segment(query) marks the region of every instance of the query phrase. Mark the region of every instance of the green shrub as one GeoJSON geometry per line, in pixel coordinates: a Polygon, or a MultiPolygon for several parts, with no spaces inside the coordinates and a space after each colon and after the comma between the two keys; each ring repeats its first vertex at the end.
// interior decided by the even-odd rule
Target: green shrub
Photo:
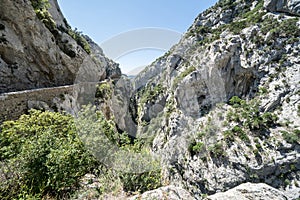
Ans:
{"type": "Polygon", "coordinates": [[[77,43],[79,45],[89,54],[91,53],[91,48],[89,44],[85,38],[83,37],[81,32],[77,30],[77,29],[76,27],[73,31],[71,28],[68,31],[68,33],[77,43]]]}
{"type": "MultiPolygon", "coordinates": [[[[191,30],[187,35],[188,36],[192,35],[196,36],[200,34],[204,37],[199,41],[199,45],[204,45],[208,43],[210,43],[220,38],[221,33],[227,30],[231,31],[234,34],[240,34],[241,30],[245,28],[255,24],[260,23],[263,21],[263,16],[267,13],[263,11],[263,2],[264,1],[260,0],[256,5],[254,9],[250,10],[249,8],[250,8],[249,4],[244,6],[244,12],[236,13],[238,14],[234,16],[236,20],[227,24],[220,25],[218,28],[213,29],[209,27],[200,26],[196,28],[191,30]]],[[[231,0],[222,0],[216,4],[217,7],[221,7],[223,11],[224,10],[234,9],[235,5],[236,7],[236,2],[235,2],[231,0]]]]}
{"type": "MultiPolygon", "coordinates": [[[[208,117],[208,121],[205,124],[205,125],[202,124],[198,127],[202,130],[198,132],[197,132],[195,136],[196,136],[195,139],[192,139],[189,144],[188,149],[191,155],[192,156],[201,153],[203,157],[203,153],[211,153],[211,146],[207,148],[206,138],[213,137],[214,137],[217,132],[219,131],[219,127],[217,126],[213,123],[213,119],[210,117],[208,117]]],[[[218,145],[219,144],[217,144],[216,149],[218,145]]],[[[213,154],[216,155],[216,154],[217,153],[213,154]]],[[[203,158],[202,156],[201,160],[203,158]]]]}
{"type": "Polygon", "coordinates": [[[261,30],[264,35],[266,34],[273,29],[279,27],[279,23],[280,24],[277,19],[275,19],[271,16],[267,17],[266,17],[262,23],[261,28],[261,30]]]}
{"type": "Polygon", "coordinates": [[[262,126],[268,127],[272,127],[278,120],[278,116],[274,114],[269,112],[266,112],[262,114],[261,117],[262,122],[260,122],[264,125],[262,126]]]}
{"type": "Polygon", "coordinates": [[[249,142],[250,140],[249,138],[243,129],[244,128],[242,128],[238,126],[234,126],[232,129],[232,132],[236,134],[234,135],[236,135],[242,140],[246,142],[249,142]]]}
{"type": "Polygon", "coordinates": [[[196,28],[190,30],[187,34],[187,37],[191,36],[195,36],[202,35],[202,36],[206,34],[211,32],[211,28],[207,26],[199,26],[195,27],[196,28]]]}
{"type": "MultiPolygon", "coordinates": [[[[149,153],[149,151],[145,144],[145,142],[139,139],[130,139],[126,133],[123,133],[117,142],[121,149],[128,153],[128,154],[132,153],[136,153],[143,156],[142,158],[148,161],[142,161],[138,160],[131,162],[127,163],[139,166],[139,167],[144,165],[149,169],[143,172],[131,172],[129,173],[121,171],[117,171],[117,174],[123,186],[123,190],[127,192],[143,192],[155,189],[161,186],[162,182],[161,171],[158,161],[153,159],[149,153]]],[[[121,159],[124,159],[124,156],[121,156],[121,159]]],[[[130,165],[127,169],[132,168],[130,165]]],[[[136,158],[130,157],[134,160],[136,158]]],[[[140,169],[136,170],[139,171],[140,169]]]]}
{"type": "MultiPolygon", "coordinates": [[[[240,34],[243,29],[247,27],[251,26],[255,24],[261,25],[261,28],[264,35],[272,29],[276,29],[276,33],[277,32],[283,36],[289,35],[295,38],[299,38],[299,28],[295,23],[296,19],[283,20],[287,22],[280,23],[276,20],[271,17],[262,18],[266,15],[266,13],[263,8],[264,1],[259,0],[255,7],[251,11],[250,8],[251,4],[248,2],[243,2],[246,3],[243,9],[241,9],[245,12],[236,12],[234,16],[235,21],[231,22],[227,24],[220,25],[218,28],[214,28],[205,26],[199,26],[192,29],[187,33],[187,36],[202,36],[197,44],[204,45],[210,43],[220,38],[220,34],[226,30],[230,31],[234,34],[240,34]]],[[[222,0],[216,4],[215,10],[219,7],[223,10],[232,10],[236,6],[236,2],[229,0],[222,0]]],[[[256,40],[255,43],[259,43],[263,42],[263,40],[256,40]]],[[[288,42],[292,42],[291,40],[288,42]]]]}
{"type": "Polygon", "coordinates": [[[238,107],[243,104],[245,103],[245,101],[241,99],[237,96],[233,96],[229,101],[229,104],[235,106],[233,107],[238,107]]]}
{"type": "Polygon", "coordinates": [[[168,119],[170,116],[176,109],[175,99],[174,98],[176,97],[172,96],[171,95],[171,99],[170,97],[169,99],[166,103],[165,109],[166,107],[166,112],[164,113],[166,113],[165,117],[168,119]]]}
{"type": "Polygon", "coordinates": [[[175,78],[173,82],[173,88],[176,88],[181,81],[188,75],[192,73],[192,72],[196,70],[197,69],[193,66],[191,66],[189,67],[175,78]]]}
{"type": "Polygon", "coordinates": [[[146,104],[150,103],[154,104],[157,99],[166,89],[166,88],[161,85],[163,84],[158,84],[156,85],[147,85],[138,92],[136,98],[140,99],[138,103],[138,107],[137,116],[138,120],[141,125],[148,125],[148,122],[150,121],[145,121],[139,120],[140,114],[145,105],[146,104]]]}
{"type": "Polygon", "coordinates": [[[265,2],[261,1],[255,6],[255,8],[254,9],[247,11],[249,12],[242,13],[241,18],[244,18],[248,20],[249,21],[253,21],[253,19],[263,7],[263,3],[265,2]]]}
{"type": "Polygon", "coordinates": [[[289,143],[293,144],[296,143],[300,144],[300,130],[298,129],[293,130],[295,131],[289,132],[285,131],[281,131],[282,135],[284,139],[285,140],[289,143]]]}
{"type": "Polygon", "coordinates": [[[249,142],[250,140],[248,136],[244,130],[244,128],[239,126],[234,126],[231,130],[227,130],[223,132],[224,137],[227,141],[231,141],[231,142],[235,141],[235,136],[239,137],[242,140],[246,142],[249,142]]]}
{"type": "Polygon", "coordinates": [[[48,0],[31,0],[32,6],[33,7],[35,12],[37,16],[45,25],[51,32],[54,32],[56,28],[56,24],[53,19],[51,15],[48,11],[49,7],[50,9],[50,4],[48,0]]]}
{"type": "Polygon", "coordinates": [[[197,154],[203,151],[204,149],[205,151],[205,146],[203,142],[196,142],[194,139],[190,144],[188,148],[188,149],[192,156],[197,154]]]}
{"type": "Polygon", "coordinates": [[[125,191],[145,192],[146,191],[155,189],[161,186],[161,176],[160,171],[149,171],[151,172],[147,172],[139,174],[126,173],[120,175],[120,178],[123,184],[123,187],[125,191]]]}
{"type": "Polygon", "coordinates": [[[140,100],[140,105],[144,106],[143,105],[148,102],[154,102],[159,95],[162,94],[165,89],[161,84],[158,84],[154,86],[148,86],[148,85],[139,92],[140,100]]]}
{"type": "Polygon", "coordinates": [[[288,44],[292,44],[300,41],[300,39],[298,38],[296,38],[292,37],[294,38],[290,38],[285,42],[288,44]]]}
{"type": "Polygon", "coordinates": [[[50,4],[48,0],[31,0],[32,5],[35,10],[41,10],[50,8],[50,4]]]}
{"type": "MultiPolygon", "coordinates": [[[[80,113],[81,118],[88,119],[85,121],[81,120],[82,124],[75,123],[72,116],[49,112],[43,112],[32,109],[28,115],[22,115],[18,120],[4,122],[1,127],[0,138],[0,199],[41,199],[47,196],[55,198],[63,198],[69,195],[77,189],[81,177],[92,170],[98,168],[99,163],[84,147],[80,139],[85,141],[83,136],[79,139],[78,134],[86,134],[94,128],[98,128],[101,135],[92,135],[91,142],[95,142],[99,147],[99,142],[104,138],[119,147],[123,150],[123,154],[115,154],[114,160],[120,158],[124,159],[124,154],[132,152],[139,153],[143,158],[150,155],[146,145],[142,140],[131,138],[125,133],[119,134],[116,130],[115,124],[110,120],[105,119],[101,112],[96,112],[92,116],[88,110],[96,111],[90,106],[86,106],[80,113]],[[95,118],[93,124],[89,122],[89,118],[95,118]]],[[[105,171],[101,174],[101,178],[107,180],[113,174],[123,186],[123,189],[127,191],[144,191],[154,189],[161,185],[161,175],[158,161],[148,162],[152,170],[141,173],[127,173],[111,169],[110,173],[105,171]]],[[[102,186],[101,191],[109,191],[112,189],[107,186],[102,186]]],[[[100,163],[100,166],[106,166],[107,163],[100,163]]],[[[108,149],[107,153],[111,153],[108,149]]]]}
{"type": "Polygon", "coordinates": [[[265,87],[260,87],[259,90],[260,95],[261,94],[265,94],[268,93],[268,89],[265,87]]]}
{"type": "Polygon", "coordinates": [[[79,178],[95,166],[95,160],[84,148],[82,143],[76,134],[76,130],[71,116],[48,112],[43,112],[35,110],[31,110],[29,115],[23,115],[16,121],[11,121],[5,122],[1,127],[2,130],[0,134],[1,141],[0,142],[1,162],[7,162],[10,167],[14,169],[14,175],[10,181],[2,181],[2,185],[4,189],[0,189],[0,199],[13,198],[20,195],[26,197],[27,195],[40,196],[48,194],[54,196],[58,196],[75,188],[78,184],[79,178]],[[15,184],[14,190],[7,193],[5,186],[15,184]]]}
{"type": "Polygon", "coordinates": [[[241,100],[238,96],[234,96],[229,100],[229,104],[231,104],[234,108],[234,110],[227,113],[227,117],[226,115],[227,120],[235,122],[245,128],[249,128],[251,130],[262,130],[271,127],[277,123],[278,118],[275,113],[266,112],[261,114],[259,110],[259,103],[257,100],[253,99],[247,102],[245,100],[241,100]]]}
{"type": "Polygon", "coordinates": [[[223,146],[222,142],[218,142],[213,145],[208,147],[208,152],[210,153],[211,157],[215,157],[213,158],[220,157],[224,157],[226,154],[223,148],[223,146]]]}
{"type": "Polygon", "coordinates": [[[221,10],[226,10],[234,8],[234,7],[236,3],[236,2],[233,1],[235,0],[223,0],[219,1],[216,5],[217,7],[221,7],[223,9],[221,10]]]}
{"type": "Polygon", "coordinates": [[[300,29],[298,24],[299,18],[288,18],[290,19],[283,20],[278,28],[280,32],[280,36],[285,37],[291,38],[292,37],[299,38],[300,34],[300,29]]]}
{"type": "MultiPolygon", "coordinates": [[[[51,32],[55,37],[57,37],[58,31],[56,24],[48,10],[50,8],[50,4],[48,0],[31,0],[31,2],[37,16],[45,25],[51,32]]],[[[82,36],[82,33],[77,30],[78,29],[72,30],[71,28],[68,24],[64,18],[64,21],[66,25],[68,30],[64,30],[66,29],[62,27],[59,27],[60,30],[65,32],[66,31],[77,43],[79,45],[89,54],[91,53],[91,48],[89,44],[86,39],[82,36]]],[[[65,43],[65,48],[63,48],[67,55],[71,57],[75,57],[76,55],[74,51],[70,50],[66,44],[65,43]]]]}
{"type": "MultiPolygon", "coordinates": [[[[87,105],[78,115],[76,126],[81,137],[81,138],[87,146],[102,163],[105,167],[111,167],[111,163],[115,168],[111,169],[118,179],[123,185],[124,190],[133,192],[138,191],[142,191],[154,189],[161,185],[161,180],[159,162],[153,158],[149,152],[149,148],[144,140],[131,137],[125,132],[121,134],[117,132],[116,126],[112,120],[107,120],[101,112],[96,112],[95,106],[87,105]],[[140,173],[135,173],[136,171],[141,172],[141,170],[147,170],[140,173]]],[[[110,189],[103,186],[100,190],[107,191],[110,189]]]]}
{"type": "Polygon", "coordinates": [[[242,30],[247,27],[247,22],[244,20],[240,21],[233,22],[231,23],[228,28],[229,28],[230,31],[234,34],[239,34],[241,31],[242,30]]]}
{"type": "Polygon", "coordinates": [[[233,130],[227,130],[223,132],[223,133],[225,140],[230,141],[228,142],[233,142],[235,140],[235,136],[233,132],[231,131],[233,130]]]}
{"type": "Polygon", "coordinates": [[[197,142],[195,146],[194,145],[192,150],[197,153],[201,152],[204,148],[204,143],[200,142],[197,142]]]}
{"type": "Polygon", "coordinates": [[[97,98],[106,98],[106,99],[110,98],[110,97],[112,94],[112,89],[109,83],[105,82],[107,83],[101,83],[101,84],[97,86],[97,88],[95,96],[97,98]]]}
{"type": "Polygon", "coordinates": [[[293,18],[285,19],[280,22],[276,19],[272,17],[268,17],[262,22],[261,29],[263,34],[267,34],[269,32],[275,36],[273,37],[284,38],[282,37],[290,38],[285,42],[287,43],[291,43],[295,42],[300,35],[300,29],[297,23],[299,19],[297,18],[293,18]]]}
{"type": "Polygon", "coordinates": [[[204,132],[209,130],[204,129],[206,130],[204,131],[201,131],[197,133],[197,138],[201,139],[205,139],[204,138],[206,134],[206,132],[204,132]]]}

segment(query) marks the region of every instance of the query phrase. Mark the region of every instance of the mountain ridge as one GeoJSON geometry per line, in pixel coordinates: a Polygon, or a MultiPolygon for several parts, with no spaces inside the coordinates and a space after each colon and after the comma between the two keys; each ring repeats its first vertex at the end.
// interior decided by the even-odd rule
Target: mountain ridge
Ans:
{"type": "Polygon", "coordinates": [[[299,61],[298,57],[299,41],[299,21],[298,12],[299,1],[219,1],[216,5],[199,15],[191,27],[180,42],[171,49],[167,54],[150,65],[134,79],[134,86],[137,91],[145,91],[135,95],[136,108],[133,114],[137,119],[140,137],[145,137],[149,134],[155,135],[152,148],[157,154],[162,156],[166,172],[165,177],[171,184],[185,188],[194,195],[195,199],[201,199],[201,193],[211,194],[229,189],[247,181],[254,182],[263,182],[284,191],[286,186],[280,184],[275,174],[284,174],[295,186],[285,192],[289,199],[297,198],[298,188],[297,170],[290,173],[278,170],[268,156],[272,153],[275,164],[280,162],[282,166],[299,165],[299,136],[295,136],[297,141],[291,146],[285,142],[285,133],[299,132],[299,116],[298,112],[299,90],[297,83],[299,79],[299,61]],[[280,148],[288,148],[293,160],[277,161],[276,152],[281,152],[280,148]],[[256,107],[257,121],[247,121],[247,116],[255,117],[248,112],[248,101],[250,107],[256,107]],[[239,106],[234,103],[230,105],[230,99],[236,96],[242,98],[241,108],[235,109],[230,106],[239,106]],[[260,124],[259,119],[266,115],[272,116],[271,124],[260,124]],[[266,142],[273,137],[282,147],[266,142]],[[292,124],[287,126],[283,125],[287,120],[292,124]],[[269,150],[268,145],[273,146],[276,150],[269,150]],[[241,139],[228,139],[228,137],[240,137],[241,139]],[[231,120],[231,115],[235,116],[237,120],[231,120]],[[157,91],[156,95],[147,95],[157,91]],[[149,132],[149,127],[154,133],[149,132]],[[262,147],[263,142],[267,146],[262,147]]]}

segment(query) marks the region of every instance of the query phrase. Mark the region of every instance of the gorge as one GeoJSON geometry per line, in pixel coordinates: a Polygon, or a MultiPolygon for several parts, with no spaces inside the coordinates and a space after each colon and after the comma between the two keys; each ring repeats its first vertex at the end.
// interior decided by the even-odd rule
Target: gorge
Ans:
{"type": "Polygon", "coordinates": [[[0,142],[0,198],[5,199],[60,199],[259,199],[299,199],[300,195],[300,15],[300,0],[221,0],[212,7],[199,14],[178,44],[174,45],[167,53],[148,66],[133,79],[123,76],[118,64],[106,57],[99,46],[88,37],[71,28],[61,12],[56,0],[1,0],[0,5],[0,110],[1,133],[0,142]],[[65,151],[57,152],[52,150],[74,140],[69,138],[63,143],[52,139],[49,130],[58,135],[66,130],[70,130],[67,135],[77,132],[93,154],[95,142],[109,141],[117,145],[121,153],[106,159],[111,149],[100,149],[101,159],[91,160],[74,135],[75,146],[65,151]],[[21,152],[40,153],[34,160],[19,171],[19,160],[25,156],[21,152]],[[124,161],[139,159],[136,166],[148,169],[141,172],[119,173],[130,164],[124,161]],[[59,169],[73,164],[72,149],[79,149],[75,155],[84,160],[74,168],[69,167],[67,175],[61,175],[59,169]],[[56,141],[58,145],[42,151],[25,139],[40,141],[39,145],[56,141]],[[96,116],[80,109],[89,103],[95,106],[96,116]],[[27,180],[26,176],[48,177],[42,183],[33,177],[27,180]],[[32,163],[38,163],[44,171],[40,172],[32,163]],[[70,183],[58,182],[72,176],[70,183]],[[64,177],[60,179],[51,178],[55,173],[64,177]],[[153,156],[155,161],[149,161],[147,156],[153,156]],[[83,134],[95,136],[92,140],[83,134]],[[32,107],[40,111],[29,111],[32,107]],[[74,115],[75,122],[69,122],[74,115]],[[76,116],[83,121],[76,122],[76,116]],[[97,134],[105,135],[105,140],[97,134]],[[16,169],[16,173],[7,169],[16,169]],[[31,118],[38,119],[33,123],[31,118]],[[58,155],[64,155],[65,160],[58,155]]]}

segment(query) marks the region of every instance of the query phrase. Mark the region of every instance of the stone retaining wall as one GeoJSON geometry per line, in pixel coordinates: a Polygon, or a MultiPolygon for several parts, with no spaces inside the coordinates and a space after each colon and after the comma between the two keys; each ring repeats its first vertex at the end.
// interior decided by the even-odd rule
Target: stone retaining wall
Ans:
{"type": "Polygon", "coordinates": [[[57,97],[61,97],[65,94],[71,94],[73,91],[73,85],[67,85],[69,86],[64,86],[49,88],[43,88],[39,89],[29,90],[14,92],[0,94],[0,122],[7,120],[17,119],[19,116],[27,112],[28,108],[28,101],[42,101],[50,105],[52,104],[52,102],[53,98],[57,97]]]}

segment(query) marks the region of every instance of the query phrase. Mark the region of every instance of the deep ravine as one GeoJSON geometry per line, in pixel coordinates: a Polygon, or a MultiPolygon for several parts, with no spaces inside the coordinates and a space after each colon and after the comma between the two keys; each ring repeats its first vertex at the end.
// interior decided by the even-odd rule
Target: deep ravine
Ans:
{"type": "MultiPolygon", "coordinates": [[[[20,132],[25,142],[27,131],[35,135],[40,125],[22,129],[22,124],[31,123],[31,117],[20,118],[18,122],[10,122],[1,127],[5,131],[1,133],[0,149],[0,181],[5,185],[16,185],[12,190],[16,193],[10,195],[7,188],[0,189],[0,194],[10,198],[40,195],[36,198],[51,196],[76,199],[213,199],[299,199],[300,189],[300,7],[300,0],[220,0],[217,4],[200,14],[178,43],[171,48],[165,55],[155,60],[133,79],[121,75],[118,64],[106,57],[99,46],[88,37],[70,27],[61,13],[56,0],[49,0],[50,6],[41,8],[35,7],[34,1],[12,0],[1,0],[0,5],[0,94],[1,112],[0,121],[11,120],[8,113],[16,112],[18,116],[25,113],[31,108],[46,111],[46,115],[51,117],[51,127],[55,133],[57,127],[53,121],[61,116],[68,126],[64,130],[83,132],[91,126],[103,134],[120,149],[126,152],[116,153],[108,159],[102,154],[104,160],[90,160],[87,156],[83,167],[79,161],[78,168],[82,174],[70,173],[77,182],[58,189],[44,182],[39,183],[50,191],[34,191],[29,188],[22,190],[21,182],[28,187],[37,180],[23,181],[22,175],[5,172],[7,166],[17,167],[14,157],[18,158],[23,153],[10,155],[16,141],[12,135],[20,132]],[[128,158],[123,160],[137,159],[139,166],[156,170],[148,170],[137,173],[118,172],[128,163],[117,162],[119,157],[128,158]],[[95,121],[90,122],[94,115],[79,114],[80,106],[92,102],[98,112],[95,116],[95,121]],[[83,119],[80,124],[61,114],[48,114],[47,110],[71,114],[83,119]],[[148,155],[156,158],[146,166],[148,155]],[[75,188],[76,193],[66,195],[75,188]],[[136,154],[145,156],[145,161],[136,154]]],[[[57,161],[57,166],[49,161],[44,166],[52,174],[61,163],[57,161]]],[[[103,138],[91,140],[87,137],[80,137],[94,145],[103,138]]],[[[81,144],[76,143],[79,152],[86,156],[81,144]]],[[[24,153],[33,151],[33,146],[28,151],[23,143],[24,153]]],[[[53,154],[46,155],[40,155],[47,160],[53,154]]],[[[42,136],[36,136],[38,141],[44,141],[42,136]]],[[[37,118],[44,115],[36,111],[37,118]]],[[[53,144],[60,144],[55,138],[53,144]]]]}

